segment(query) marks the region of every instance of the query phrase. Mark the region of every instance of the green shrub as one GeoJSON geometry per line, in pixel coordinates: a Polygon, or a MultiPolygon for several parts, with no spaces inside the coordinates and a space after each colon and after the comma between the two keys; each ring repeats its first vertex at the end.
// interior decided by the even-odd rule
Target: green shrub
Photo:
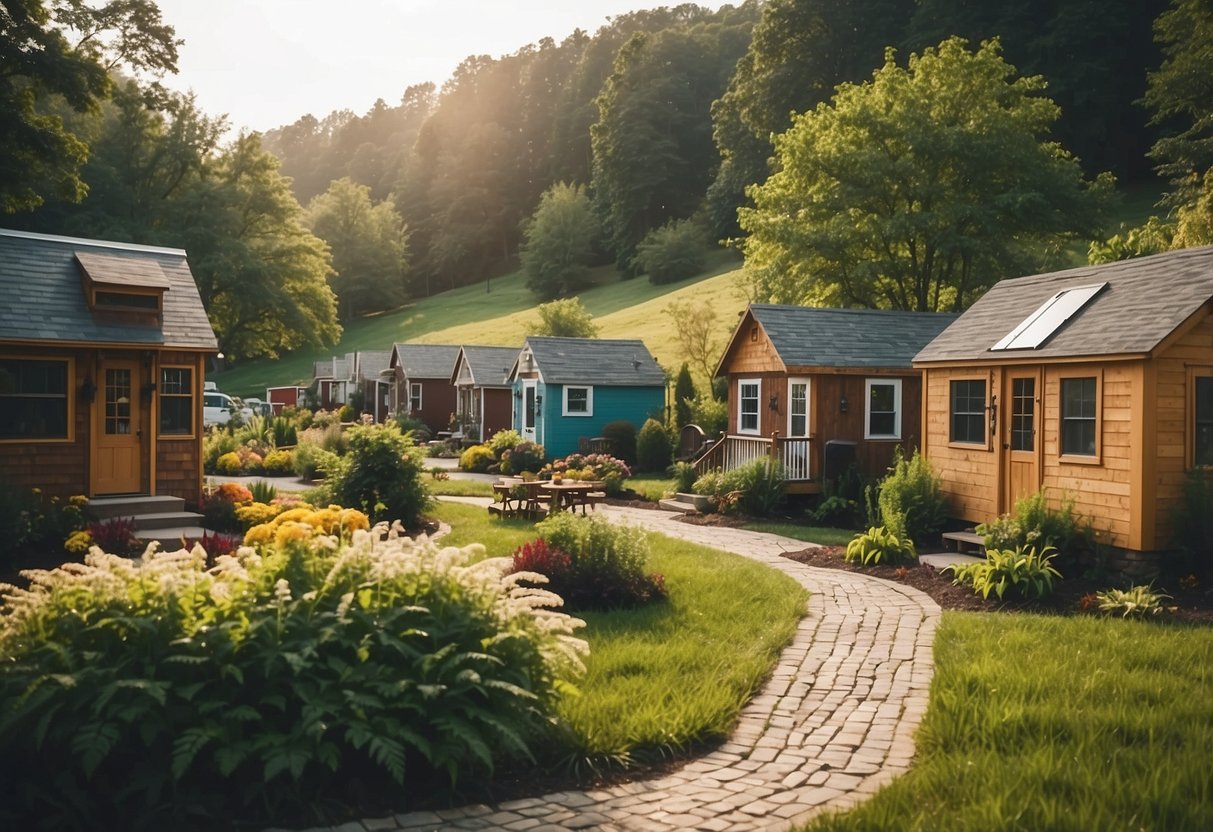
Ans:
{"type": "Polygon", "coordinates": [[[976,527],[977,533],[983,535],[985,547],[997,549],[1012,549],[1032,546],[1056,548],[1062,557],[1090,546],[1090,532],[1075,515],[1073,498],[1063,500],[1058,510],[1049,509],[1044,489],[1016,501],[1014,514],[1005,514],[988,524],[981,524],[976,527]]]}
{"type": "MultiPolygon", "coordinates": [[[[637,527],[614,523],[598,516],[578,516],[570,512],[560,512],[550,516],[535,527],[546,547],[568,555],[568,566],[552,575],[550,588],[564,599],[568,608],[575,610],[597,610],[633,607],[665,598],[664,580],[660,575],[647,575],[644,570],[649,550],[646,534],[637,527]]],[[[515,553],[516,568],[534,566],[539,554],[524,548],[515,553]]],[[[553,562],[559,562],[559,556],[555,554],[553,562]]]]}
{"type": "Polygon", "coordinates": [[[1057,552],[1050,546],[1039,551],[1034,547],[1025,548],[1021,547],[1013,550],[988,549],[985,562],[945,567],[953,572],[955,585],[968,584],[985,599],[993,592],[1001,600],[1008,592],[1030,600],[1043,598],[1052,593],[1054,578],[1060,578],[1061,574],[1050,564],[1057,552]]]}
{"type": "Polygon", "coordinates": [[[697,473],[695,467],[692,463],[684,461],[679,461],[674,463],[673,468],[673,474],[675,482],[675,491],[678,493],[691,493],[697,478],[697,473]]]}
{"type": "Polygon", "coordinates": [[[690,403],[690,421],[700,427],[704,432],[706,436],[713,439],[727,429],[728,419],[728,401],[717,398],[709,392],[696,394],[690,403]]]}
{"type": "Polygon", "coordinates": [[[665,225],[649,232],[637,245],[634,263],[639,272],[647,274],[651,283],[658,285],[670,283],[696,275],[703,270],[707,251],[707,236],[703,228],[693,220],[671,220],[665,225]]]}
{"type": "Polygon", "coordinates": [[[17,551],[24,549],[47,551],[59,548],[68,536],[85,528],[86,522],[84,513],[88,500],[81,494],[65,500],[55,496],[48,497],[38,488],[24,488],[0,483],[0,540],[4,540],[4,546],[0,548],[0,564],[11,558],[17,551]]]}
{"type": "Polygon", "coordinates": [[[292,453],[288,450],[272,450],[263,458],[262,465],[263,469],[267,475],[278,476],[286,475],[293,472],[293,464],[292,453]]]}
{"type": "Polygon", "coordinates": [[[528,440],[518,442],[512,449],[504,450],[500,458],[500,469],[503,474],[516,475],[525,472],[536,473],[543,467],[546,459],[546,453],[543,446],[528,440]]]}
{"type": "MultiPolygon", "coordinates": [[[[279,448],[296,445],[298,441],[298,427],[291,418],[281,415],[270,419],[270,433],[274,447],[279,448]]],[[[307,425],[300,425],[299,427],[307,428],[307,425]]],[[[310,413],[308,422],[310,425],[310,413]]]]}
{"type": "Polygon", "coordinates": [[[726,475],[726,483],[730,491],[740,492],[738,506],[744,513],[756,517],[768,517],[784,502],[786,495],[786,471],[781,462],[768,457],[753,460],[733,470],[726,475]]]}
{"type": "Polygon", "coordinates": [[[469,472],[486,472],[490,466],[497,461],[493,451],[488,445],[473,445],[463,451],[459,459],[459,466],[461,470],[469,472]]]}
{"type": "Polygon", "coordinates": [[[675,428],[680,431],[684,426],[693,422],[692,415],[692,403],[696,395],[695,386],[688,365],[685,361],[677,374],[674,391],[674,410],[675,428]]]}
{"type": "Polygon", "coordinates": [[[350,791],[415,793],[440,780],[477,781],[503,760],[526,759],[549,742],[559,692],[581,673],[585,643],[571,636],[580,622],[548,609],[553,598],[504,575],[505,559],[474,561],[480,548],[454,549],[363,531],[331,550],[325,538],[312,537],[221,559],[208,571],[202,548],[134,561],[108,554],[89,554],[84,568],[35,573],[29,591],[5,587],[0,613],[0,779],[29,786],[7,790],[0,812],[3,828],[150,829],[328,825],[326,813],[347,803],[350,791]]]}
{"type": "Polygon", "coordinates": [[[1099,610],[1108,614],[1117,614],[1124,618],[1135,617],[1143,618],[1162,614],[1167,609],[1163,602],[1170,599],[1169,595],[1154,591],[1151,585],[1134,585],[1129,590],[1111,589],[1096,593],[1099,610]]]}
{"type": "Polygon", "coordinates": [[[499,460],[505,451],[510,450],[523,441],[521,434],[517,431],[512,429],[498,431],[488,440],[487,445],[492,451],[495,457],[499,460]]]}
{"type": "Polygon", "coordinates": [[[428,425],[419,418],[406,413],[398,413],[394,418],[402,433],[412,433],[413,442],[420,445],[432,440],[432,432],[428,425]]]}
{"type": "Polygon", "coordinates": [[[326,477],[333,500],[341,505],[361,510],[375,521],[398,520],[408,529],[416,528],[430,500],[424,481],[424,455],[409,436],[402,434],[394,421],[380,425],[359,425],[351,427],[348,432],[350,452],[325,469],[326,477]]]}
{"type": "Polygon", "coordinates": [[[602,435],[609,443],[608,449],[610,454],[624,461],[629,466],[636,465],[636,427],[630,422],[622,419],[605,424],[602,429],[602,435]]]}
{"type": "Polygon", "coordinates": [[[917,555],[913,542],[907,538],[900,538],[884,527],[870,527],[866,533],[858,534],[848,543],[844,557],[846,562],[868,565],[894,565],[908,562],[912,563],[917,561],[917,555]]]}
{"type": "Polygon", "coordinates": [[[889,474],[881,483],[878,499],[883,526],[898,537],[910,539],[920,544],[935,539],[943,527],[947,514],[947,504],[941,489],[939,477],[933,472],[928,461],[916,449],[910,459],[906,460],[899,447],[889,474]]]}
{"type": "Polygon", "coordinates": [[[218,473],[217,462],[221,456],[236,451],[240,444],[232,433],[224,428],[216,427],[206,432],[203,441],[203,462],[204,472],[209,474],[218,473]]]}
{"type": "Polygon", "coordinates": [[[732,494],[725,474],[720,467],[706,472],[693,482],[692,493],[712,497],[714,510],[720,513],[726,513],[735,507],[736,496],[732,494]]]}
{"type": "Polygon", "coordinates": [[[354,407],[349,404],[344,404],[338,412],[338,421],[345,423],[349,423],[354,421],[358,418],[358,414],[354,407]]]}
{"type": "Polygon", "coordinates": [[[663,424],[655,419],[649,418],[642,426],[636,440],[636,468],[640,471],[665,471],[670,464],[673,454],[673,445],[669,433],[663,424]]]}
{"type": "Polygon", "coordinates": [[[325,475],[326,471],[334,466],[338,461],[337,455],[332,452],[324,450],[320,445],[308,442],[304,442],[296,446],[292,456],[292,467],[295,473],[302,479],[311,481],[325,475]]]}
{"type": "Polygon", "coordinates": [[[278,493],[277,487],[270,483],[258,479],[249,486],[249,491],[254,502],[268,504],[276,498],[278,493]]]}
{"type": "Polygon", "coordinates": [[[1184,574],[1195,574],[1206,580],[1213,577],[1213,480],[1205,469],[1197,468],[1188,474],[1183,487],[1181,499],[1172,512],[1174,527],[1175,552],[1173,565],[1174,571],[1184,574]]]}

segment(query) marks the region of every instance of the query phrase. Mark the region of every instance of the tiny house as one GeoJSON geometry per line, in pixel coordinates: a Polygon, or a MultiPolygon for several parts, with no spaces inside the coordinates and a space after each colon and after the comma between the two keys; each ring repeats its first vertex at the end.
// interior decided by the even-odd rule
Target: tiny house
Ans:
{"type": "Polygon", "coordinates": [[[982,523],[1011,510],[1018,499],[1043,488],[1053,506],[1068,497],[1104,542],[1121,549],[1148,552],[1172,545],[1171,516],[1189,470],[1213,466],[1213,246],[999,282],[916,356],[914,364],[925,372],[924,449],[943,482],[955,518],[982,523]]]}
{"type": "Polygon", "coordinates": [[[543,445],[548,457],[557,458],[587,449],[591,440],[599,438],[606,423],[628,421],[638,430],[650,416],[664,419],[665,395],[665,374],[642,341],[530,336],[517,354],[509,375],[514,399],[513,426],[525,438],[543,445]]]}
{"type": "Polygon", "coordinates": [[[897,447],[913,448],[920,440],[921,372],[911,367],[915,354],[956,318],[949,314],[752,304],[743,312],[715,373],[728,379],[728,431],[695,464],[700,473],[718,467],[728,471],[757,458],[772,457],[783,463],[790,493],[820,493],[823,478],[836,476],[852,463],[862,475],[880,476],[888,469],[897,447]]]}
{"type": "Polygon", "coordinates": [[[518,348],[474,345],[464,345],[458,352],[451,380],[457,391],[456,414],[464,430],[464,438],[478,442],[486,441],[499,431],[509,429],[512,423],[512,392],[508,378],[511,367],[518,354],[518,348]]]}
{"type": "Polygon", "coordinates": [[[197,504],[202,492],[203,389],[206,360],[219,349],[183,250],[0,230],[0,483],[40,489],[57,496],[135,494],[176,496],[197,504]]]}
{"type": "Polygon", "coordinates": [[[392,388],[390,399],[392,413],[405,413],[421,420],[435,434],[448,431],[457,406],[456,391],[451,379],[459,347],[451,345],[437,345],[396,343],[391,352],[386,377],[390,380],[392,388]]]}

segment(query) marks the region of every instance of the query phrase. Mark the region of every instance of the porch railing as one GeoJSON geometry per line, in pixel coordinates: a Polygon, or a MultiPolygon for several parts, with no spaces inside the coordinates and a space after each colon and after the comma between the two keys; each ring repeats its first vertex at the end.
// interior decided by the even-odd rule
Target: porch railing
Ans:
{"type": "Polygon", "coordinates": [[[811,438],[799,437],[781,437],[776,433],[769,437],[724,434],[705,451],[694,463],[697,474],[701,475],[717,468],[727,472],[758,459],[770,457],[783,463],[789,482],[812,480],[811,459],[811,438]]]}

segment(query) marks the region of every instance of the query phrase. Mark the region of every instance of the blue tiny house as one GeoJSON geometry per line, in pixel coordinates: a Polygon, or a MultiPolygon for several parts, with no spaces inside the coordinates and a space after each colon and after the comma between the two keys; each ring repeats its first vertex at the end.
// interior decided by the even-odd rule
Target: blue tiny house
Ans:
{"type": "Polygon", "coordinates": [[[508,376],[513,390],[513,427],[525,438],[543,445],[549,457],[558,458],[582,450],[585,441],[601,436],[603,427],[610,422],[629,421],[639,430],[649,416],[664,418],[666,378],[664,372],[640,339],[614,340],[531,336],[526,340],[508,376]]]}

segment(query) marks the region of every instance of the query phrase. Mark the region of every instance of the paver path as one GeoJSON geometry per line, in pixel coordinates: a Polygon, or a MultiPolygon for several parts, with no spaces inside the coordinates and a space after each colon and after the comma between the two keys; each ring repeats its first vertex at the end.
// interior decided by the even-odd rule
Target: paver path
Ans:
{"type": "Polygon", "coordinates": [[[823,810],[850,807],[908,768],[914,753],[913,735],[925,711],[932,672],[932,643],[940,611],[932,599],[911,588],[850,572],[809,567],[781,557],[782,552],[804,549],[807,544],[792,539],[728,528],[688,525],[663,512],[607,506],[601,510],[611,517],[758,560],[795,578],[812,592],[808,612],[763,690],[743,709],[731,739],[720,748],[663,777],[584,792],[563,792],[507,802],[494,806],[477,805],[435,812],[417,812],[341,825],[340,831],[493,829],[562,832],[566,830],[706,830],[784,830],[823,810]]]}

